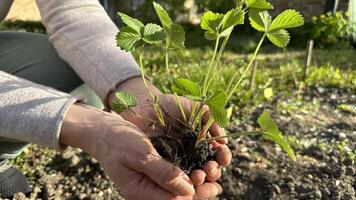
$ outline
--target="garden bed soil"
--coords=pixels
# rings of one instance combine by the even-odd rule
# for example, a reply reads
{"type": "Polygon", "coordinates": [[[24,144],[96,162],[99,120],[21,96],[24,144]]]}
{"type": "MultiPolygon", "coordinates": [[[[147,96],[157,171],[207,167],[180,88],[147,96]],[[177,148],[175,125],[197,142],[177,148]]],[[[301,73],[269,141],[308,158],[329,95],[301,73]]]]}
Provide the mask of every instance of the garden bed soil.
{"type": "MultiPolygon", "coordinates": [[[[229,200],[242,199],[253,200],[278,199],[285,200],[296,199],[355,200],[356,182],[355,152],[356,146],[356,113],[337,109],[340,104],[356,105],[355,91],[339,89],[311,88],[303,96],[304,101],[300,102],[283,97],[276,97],[274,101],[266,104],[255,106],[249,117],[241,118],[243,110],[239,110],[236,116],[240,121],[239,125],[231,125],[229,129],[231,133],[244,130],[251,131],[258,127],[256,122],[258,115],[264,110],[269,111],[281,129],[289,138],[292,148],[296,150],[297,158],[295,162],[288,157],[273,143],[257,137],[243,137],[230,141],[229,145],[233,154],[232,165],[223,169],[223,174],[220,182],[223,186],[224,193],[213,199],[229,200]]],[[[33,192],[26,197],[19,193],[15,199],[121,199],[119,192],[104,173],[97,162],[86,154],[77,149],[70,149],[61,154],[32,145],[27,153],[17,160],[17,165],[24,170],[30,179],[33,192]]]]}

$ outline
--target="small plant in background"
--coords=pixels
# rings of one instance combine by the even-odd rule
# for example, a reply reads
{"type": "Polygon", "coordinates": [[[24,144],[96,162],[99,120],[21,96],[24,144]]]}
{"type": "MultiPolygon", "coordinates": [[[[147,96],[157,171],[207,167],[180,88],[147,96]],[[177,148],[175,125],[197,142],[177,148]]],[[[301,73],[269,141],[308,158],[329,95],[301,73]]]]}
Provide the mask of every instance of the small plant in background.
{"type": "Polygon", "coordinates": [[[338,47],[336,48],[345,47],[343,48],[352,46],[352,42],[355,42],[352,37],[356,31],[356,27],[349,19],[348,12],[337,12],[333,13],[329,12],[329,13],[318,16],[314,16],[308,24],[309,28],[309,37],[315,40],[317,46],[321,48],[338,47]]]}
{"type": "MultiPolygon", "coordinates": [[[[157,118],[156,126],[160,126],[164,128],[166,134],[162,136],[151,137],[151,141],[162,157],[176,164],[188,173],[193,169],[201,168],[203,163],[212,158],[213,153],[208,141],[224,138],[234,138],[246,135],[260,135],[275,142],[295,161],[295,155],[269,114],[265,111],[258,119],[258,124],[262,127],[260,131],[236,133],[218,137],[210,137],[208,130],[214,122],[223,127],[227,126],[232,111],[227,106],[228,102],[246,77],[263,43],[266,38],[278,47],[286,47],[290,39],[287,29],[301,26],[304,22],[303,17],[295,10],[286,10],[273,19],[267,11],[274,7],[266,0],[238,0],[237,6],[224,14],[216,13],[209,11],[205,12],[201,20],[201,28],[205,31],[204,36],[207,40],[214,41],[215,45],[209,66],[201,71],[206,73],[202,75],[200,84],[185,78],[178,78],[174,79],[171,73],[169,60],[172,54],[184,51],[185,32],[181,26],[173,22],[163,7],[156,3],[153,4],[162,26],[150,23],[145,25],[138,20],[120,12],[119,15],[125,25],[117,35],[117,45],[123,50],[136,53],[138,57],[143,80],[152,100],[157,118]],[[223,88],[217,89],[211,86],[216,79],[216,72],[226,45],[234,28],[239,25],[243,24],[247,14],[251,25],[256,30],[263,33],[259,42],[252,56],[248,61],[241,64],[242,68],[235,71],[223,88]],[[176,97],[176,103],[181,113],[181,119],[175,119],[163,108],[159,104],[159,98],[150,92],[146,82],[142,52],[144,47],[149,45],[160,45],[164,47],[165,57],[165,66],[169,77],[171,77],[172,91],[176,97]],[[195,102],[189,116],[183,111],[178,95],[181,95],[195,102]],[[182,132],[181,137],[173,137],[170,126],[178,126],[182,132]],[[207,106],[212,116],[203,124],[202,117],[207,111],[207,106]]],[[[113,109],[119,113],[125,110],[129,110],[136,105],[136,99],[132,94],[125,92],[117,92],[117,98],[113,103],[113,109]]],[[[266,91],[266,98],[270,98],[273,94],[270,89],[266,91]]],[[[148,119],[154,122],[156,119],[148,119]]]]}

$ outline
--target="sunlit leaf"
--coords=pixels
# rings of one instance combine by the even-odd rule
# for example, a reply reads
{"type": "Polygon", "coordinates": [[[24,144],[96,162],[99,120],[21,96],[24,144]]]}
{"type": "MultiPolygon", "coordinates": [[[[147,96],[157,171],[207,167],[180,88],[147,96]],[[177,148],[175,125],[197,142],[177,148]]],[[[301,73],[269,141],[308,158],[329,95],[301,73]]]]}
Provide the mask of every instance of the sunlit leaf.
{"type": "Polygon", "coordinates": [[[120,32],[117,34],[116,38],[117,46],[121,48],[121,49],[129,52],[134,50],[144,45],[141,39],[142,39],[140,34],[139,34],[134,30],[131,28],[126,26],[126,27],[121,28],[120,32]]]}
{"type": "Polygon", "coordinates": [[[279,29],[281,30],[273,31],[269,32],[267,35],[268,39],[274,44],[278,47],[282,48],[287,46],[290,40],[290,36],[288,32],[284,29],[279,29]]]}
{"type": "Polygon", "coordinates": [[[227,96],[225,92],[221,90],[215,92],[207,99],[206,103],[209,107],[209,108],[211,115],[217,124],[222,127],[226,126],[228,122],[227,112],[226,111],[225,106],[227,102],[227,96]]]}
{"type": "Polygon", "coordinates": [[[183,95],[198,97],[202,96],[201,95],[201,91],[200,88],[198,84],[190,80],[182,78],[178,78],[173,80],[173,85],[172,90],[177,93],[183,95]]]}
{"type": "Polygon", "coordinates": [[[134,30],[138,33],[141,33],[143,31],[144,25],[144,24],[137,19],[131,17],[123,13],[120,12],[116,13],[120,16],[124,24],[125,24],[129,27],[134,30]]]}
{"type": "Polygon", "coordinates": [[[268,2],[265,0],[247,0],[247,4],[250,8],[257,9],[265,10],[268,9],[273,9],[273,8],[272,4],[268,2]]]}
{"type": "Polygon", "coordinates": [[[238,9],[233,9],[229,11],[224,15],[224,17],[222,23],[222,31],[223,31],[231,27],[235,26],[239,24],[243,24],[244,22],[244,12],[242,10],[238,9]]]}
{"type": "Polygon", "coordinates": [[[206,12],[205,12],[202,18],[201,24],[201,28],[204,30],[206,30],[206,32],[205,36],[209,35],[207,39],[210,39],[214,37],[216,38],[218,37],[219,29],[221,28],[223,19],[224,19],[224,15],[219,13],[214,13],[210,11],[206,12]]]}
{"type": "Polygon", "coordinates": [[[270,31],[282,29],[293,28],[303,25],[304,21],[304,19],[302,15],[298,12],[294,10],[290,9],[286,10],[280,14],[273,20],[268,29],[268,31],[270,31]]]}
{"type": "Polygon", "coordinates": [[[153,2],[154,8],[159,18],[164,29],[171,29],[171,27],[173,23],[170,17],[167,12],[162,6],[155,2],[153,2]]]}
{"type": "Polygon", "coordinates": [[[264,97],[269,100],[273,97],[274,93],[273,94],[273,89],[269,87],[269,88],[264,89],[264,97]]]}
{"type": "Polygon", "coordinates": [[[224,20],[224,15],[219,13],[214,13],[211,11],[207,11],[209,12],[205,12],[202,18],[201,27],[204,31],[205,30],[212,32],[217,32],[221,26],[222,24],[223,18],[224,20]]]}
{"type": "Polygon", "coordinates": [[[155,2],[153,2],[154,7],[157,14],[160,20],[164,30],[167,34],[168,48],[172,50],[183,50],[185,46],[184,47],[185,37],[185,32],[182,26],[179,25],[173,22],[168,13],[162,6],[155,2]]]}
{"type": "Polygon", "coordinates": [[[134,95],[128,92],[124,92],[118,92],[114,95],[116,95],[116,99],[112,102],[112,107],[115,112],[120,113],[128,108],[133,107],[137,105],[137,101],[134,95]]]}
{"type": "Polygon", "coordinates": [[[251,26],[255,29],[261,32],[267,32],[268,28],[269,27],[272,20],[272,19],[268,12],[266,11],[262,11],[254,9],[251,9],[249,12],[249,18],[251,26]]]}
{"type": "Polygon", "coordinates": [[[150,23],[146,25],[144,29],[143,40],[148,43],[151,44],[156,44],[162,42],[166,37],[166,36],[165,32],[164,32],[162,27],[156,24],[154,24],[150,23]]]}
{"type": "Polygon", "coordinates": [[[228,109],[227,107],[226,113],[227,111],[227,116],[228,120],[230,120],[232,116],[233,112],[233,108],[231,105],[228,109]]]}
{"type": "Polygon", "coordinates": [[[289,155],[292,160],[296,160],[296,157],[293,151],[289,145],[284,138],[282,134],[279,130],[278,127],[269,114],[270,113],[264,112],[263,113],[258,119],[258,123],[263,131],[264,131],[264,135],[263,136],[267,139],[271,140],[278,144],[282,149],[284,151],[289,155]]]}
{"type": "Polygon", "coordinates": [[[169,37],[169,48],[175,50],[181,50],[185,48],[185,44],[184,46],[185,40],[185,32],[182,26],[181,26],[177,24],[173,24],[170,30],[169,37]]]}

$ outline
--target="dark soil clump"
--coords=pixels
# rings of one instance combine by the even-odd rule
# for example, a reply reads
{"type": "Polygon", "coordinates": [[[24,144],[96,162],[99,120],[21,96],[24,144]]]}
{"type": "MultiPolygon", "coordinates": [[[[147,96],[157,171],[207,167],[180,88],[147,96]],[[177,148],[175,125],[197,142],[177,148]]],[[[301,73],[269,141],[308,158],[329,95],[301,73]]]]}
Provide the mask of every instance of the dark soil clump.
{"type": "Polygon", "coordinates": [[[173,137],[167,134],[167,135],[152,137],[151,141],[154,146],[159,154],[167,161],[177,165],[180,168],[186,173],[189,174],[192,170],[197,169],[202,169],[204,163],[210,160],[213,160],[214,152],[211,145],[206,142],[199,143],[196,147],[197,133],[191,130],[187,130],[183,132],[183,137],[173,137]]]}

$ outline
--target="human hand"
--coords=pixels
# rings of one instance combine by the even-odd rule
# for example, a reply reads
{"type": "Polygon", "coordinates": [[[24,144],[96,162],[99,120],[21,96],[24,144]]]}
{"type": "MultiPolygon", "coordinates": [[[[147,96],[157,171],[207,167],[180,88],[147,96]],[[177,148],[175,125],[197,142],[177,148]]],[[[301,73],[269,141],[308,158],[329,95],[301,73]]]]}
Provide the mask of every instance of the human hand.
{"type": "Polygon", "coordinates": [[[194,188],[189,178],[183,171],[171,164],[161,158],[146,135],[134,125],[128,122],[117,115],[106,113],[88,106],[78,105],[73,105],[68,112],[65,117],[60,136],[60,140],[61,144],[78,147],[95,157],[115,184],[119,187],[120,191],[125,198],[129,200],[137,200],[160,199],[164,200],[179,199],[193,199],[194,192],[194,188]]]}
{"type": "MultiPolygon", "coordinates": [[[[232,155],[226,144],[227,140],[223,139],[221,140],[211,142],[216,152],[215,161],[210,161],[205,164],[202,170],[194,170],[190,176],[195,187],[196,193],[200,198],[207,198],[215,196],[219,193],[221,193],[222,188],[216,181],[221,177],[221,166],[226,166],[230,164],[232,155]]],[[[145,87],[141,78],[134,78],[128,80],[120,85],[118,89],[120,91],[127,91],[133,93],[136,97],[139,105],[133,108],[135,112],[148,119],[157,119],[152,102],[147,101],[150,97],[145,87]]],[[[182,119],[181,113],[176,104],[175,96],[171,94],[162,94],[152,83],[148,82],[149,88],[153,94],[159,96],[159,104],[171,114],[174,118],[182,119]]],[[[135,115],[131,112],[127,112],[119,113],[122,117],[136,125],[144,132],[152,136],[158,133],[163,133],[163,131],[152,131],[151,126],[151,122],[149,120],[145,120],[135,115]]],[[[183,97],[178,97],[187,116],[189,117],[193,103],[193,102],[183,97]]],[[[226,133],[214,123],[209,130],[210,136],[220,136],[226,133]]],[[[116,98],[114,93],[109,96],[109,102],[112,102],[116,98]]],[[[203,117],[203,121],[207,121],[210,116],[208,111],[203,117]]]]}

